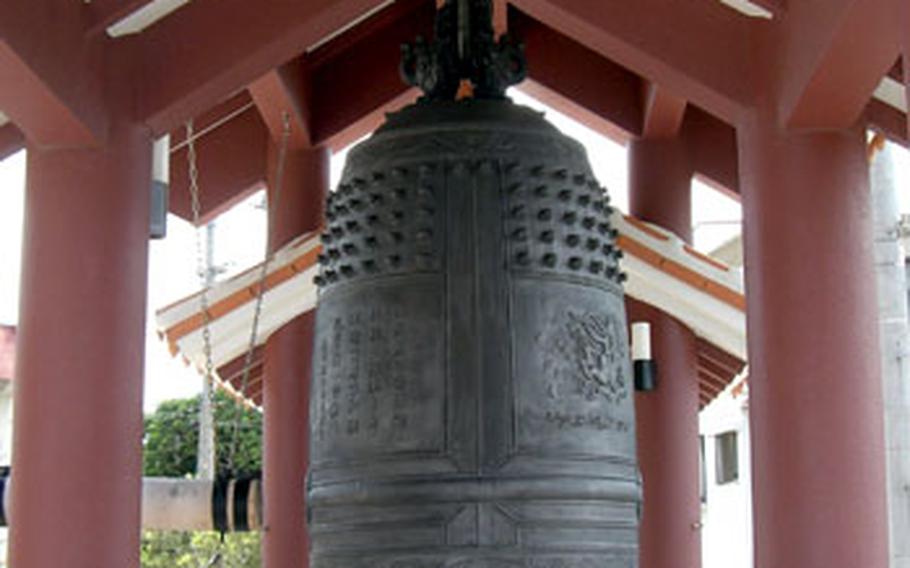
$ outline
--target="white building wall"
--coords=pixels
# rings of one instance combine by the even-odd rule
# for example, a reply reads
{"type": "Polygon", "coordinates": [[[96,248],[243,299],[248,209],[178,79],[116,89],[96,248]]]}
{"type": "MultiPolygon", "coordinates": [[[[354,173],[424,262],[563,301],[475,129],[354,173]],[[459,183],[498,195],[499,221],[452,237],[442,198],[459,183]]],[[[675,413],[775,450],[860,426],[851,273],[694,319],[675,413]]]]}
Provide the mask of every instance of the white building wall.
{"type": "MultiPolygon", "coordinates": [[[[6,380],[0,380],[0,466],[6,466],[11,464],[13,412],[12,397],[12,381],[6,380]]],[[[8,531],[6,528],[0,528],[0,568],[7,567],[7,553],[8,531]]]]}
{"type": "Polygon", "coordinates": [[[871,170],[871,200],[875,223],[874,243],[876,284],[877,283],[882,363],[882,376],[886,445],[890,546],[890,568],[910,568],[910,459],[910,365],[907,360],[909,343],[906,254],[901,242],[903,231],[898,203],[894,148],[887,143],[873,158],[871,170]]]}
{"type": "Polygon", "coordinates": [[[746,394],[735,399],[728,390],[700,414],[700,432],[704,439],[704,468],[705,492],[702,508],[702,568],[752,568],[753,562],[751,492],[751,468],[747,400],[746,394]],[[718,451],[717,436],[729,432],[737,432],[738,480],[723,484],[718,483],[716,464],[718,451]]]}
{"type": "Polygon", "coordinates": [[[0,466],[5,466],[11,464],[12,438],[12,381],[6,380],[0,380],[0,466]]]}

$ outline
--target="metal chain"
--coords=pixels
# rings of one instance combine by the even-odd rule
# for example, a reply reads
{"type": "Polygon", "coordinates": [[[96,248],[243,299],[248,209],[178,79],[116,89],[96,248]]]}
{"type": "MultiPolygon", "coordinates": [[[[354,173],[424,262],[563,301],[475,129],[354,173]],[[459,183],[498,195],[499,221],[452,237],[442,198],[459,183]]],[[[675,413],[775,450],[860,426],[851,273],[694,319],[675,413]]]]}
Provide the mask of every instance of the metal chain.
{"type": "MultiPolygon", "coordinates": [[[[197,268],[197,274],[202,284],[202,290],[200,294],[200,307],[203,317],[202,335],[203,341],[204,369],[204,380],[211,383],[214,377],[214,368],[212,351],[211,328],[211,316],[208,296],[210,289],[207,264],[204,257],[200,224],[201,212],[200,191],[198,181],[198,171],[193,120],[189,120],[186,124],[187,154],[189,185],[193,224],[196,230],[195,241],[197,268]]],[[[215,389],[210,389],[211,393],[215,389]]]]}
{"type": "MultiPolygon", "coordinates": [[[[284,111],[282,118],[282,134],[275,174],[275,185],[272,197],[268,204],[267,217],[267,233],[264,257],[260,270],[253,316],[247,352],[245,357],[240,392],[242,397],[245,394],[249,381],[255,348],[257,343],[258,329],[260,321],[268,271],[273,249],[273,229],[275,225],[275,215],[279,208],[280,199],[284,177],[288,146],[291,133],[290,115],[284,111]]],[[[233,427],[228,455],[228,470],[233,473],[243,409],[239,407],[233,427]]]]}
{"type": "MultiPolygon", "coordinates": [[[[191,119],[186,124],[186,142],[190,193],[193,221],[196,231],[197,272],[203,285],[200,295],[200,306],[203,316],[202,336],[203,340],[203,353],[205,361],[205,380],[211,382],[214,377],[211,334],[211,318],[208,295],[210,288],[207,278],[199,222],[201,215],[200,193],[198,181],[198,172],[193,123],[191,119]]],[[[267,233],[265,254],[259,273],[256,297],[248,347],[245,357],[240,395],[244,395],[248,386],[257,339],[273,242],[271,231],[267,233]]],[[[278,209],[283,183],[288,146],[291,133],[290,116],[286,111],[283,115],[283,129],[276,169],[275,187],[272,200],[268,207],[268,229],[274,228],[274,217],[278,209]]],[[[231,439],[228,454],[228,471],[234,474],[235,458],[244,409],[238,405],[233,422],[231,439]]],[[[223,535],[214,554],[207,564],[206,568],[221,566],[224,560],[223,553],[224,540],[223,535]]],[[[209,391],[214,394],[214,388],[209,391]]]]}
{"type": "MultiPolygon", "coordinates": [[[[204,368],[205,372],[204,380],[212,386],[208,389],[210,401],[213,406],[214,394],[214,367],[212,351],[211,324],[208,295],[211,285],[207,273],[209,268],[204,257],[200,224],[201,212],[200,192],[198,180],[198,169],[193,120],[189,120],[186,124],[186,142],[188,169],[189,186],[193,224],[195,228],[195,245],[197,261],[197,274],[202,284],[202,289],[200,295],[200,307],[203,317],[202,335],[203,341],[204,368]]],[[[213,555],[203,568],[214,568],[222,566],[224,540],[222,535],[213,555]]]]}

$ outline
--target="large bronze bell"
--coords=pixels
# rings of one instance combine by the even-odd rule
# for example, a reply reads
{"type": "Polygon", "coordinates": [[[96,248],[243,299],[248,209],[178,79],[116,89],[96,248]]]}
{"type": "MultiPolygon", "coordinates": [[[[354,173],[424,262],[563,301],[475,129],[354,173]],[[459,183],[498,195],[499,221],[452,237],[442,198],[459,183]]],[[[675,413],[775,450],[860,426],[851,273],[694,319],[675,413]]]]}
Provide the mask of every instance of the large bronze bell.
{"type": "Polygon", "coordinates": [[[427,93],[421,101],[392,116],[374,136],[351,151],[341,185],[329,200],[320,283],[311,407],[311,467],[308,496],[312,568],[628,568],[636,566],[640,485],[636,462],[633,397],[622,284],[607,194],[594,178],[582,146],[559,133],[540,114],[511,103],[503,95],[506,86],[520,79],[524,71],[520,49],[508,39],[493,43],[488,1],[450,2],[439,11],[434,44],[421,43],[405,51],[404,74],[427,93]],[[476,97],[455,101],[455,92],[464,78],[473,82],[476,97]]]}

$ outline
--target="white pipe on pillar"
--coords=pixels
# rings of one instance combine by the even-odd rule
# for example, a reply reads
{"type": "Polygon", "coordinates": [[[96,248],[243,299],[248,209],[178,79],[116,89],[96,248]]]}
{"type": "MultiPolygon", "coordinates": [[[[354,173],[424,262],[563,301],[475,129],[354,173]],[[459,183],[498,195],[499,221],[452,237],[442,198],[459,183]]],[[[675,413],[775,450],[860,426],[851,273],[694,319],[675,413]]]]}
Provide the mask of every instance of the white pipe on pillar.
{"type": "Polygon", "coordinates": [[[890,568],[910,568],[910,492],[910,437],[906,420],[910,413],[910,363],[907,358],[910,353],[910,327],[908,317],[906,254],[901,243],[901,226],[895,178],[894,149],[887,143],[874,155],[871,167],[871,194],[875,225],[875,264],[878,292],[887,458],[890,547],[890,568]]]}

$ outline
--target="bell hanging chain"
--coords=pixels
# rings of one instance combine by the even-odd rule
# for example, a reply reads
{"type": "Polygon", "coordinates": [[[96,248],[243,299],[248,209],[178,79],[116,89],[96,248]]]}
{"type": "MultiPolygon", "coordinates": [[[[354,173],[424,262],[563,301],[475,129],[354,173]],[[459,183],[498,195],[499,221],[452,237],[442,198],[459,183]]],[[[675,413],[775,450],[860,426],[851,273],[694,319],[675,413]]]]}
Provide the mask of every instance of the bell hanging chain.
{"type": "Polygon", "coordinates": [[[201,208],[196,148],[193,120],[189,120],[186,124],[187,154],[189,186],[191,201],[192,218],[196,233],[195,243],[197,266],[197,273],[202,284],[202,290],[199,297],[203,321],[202,331],[204,364],[204,381],[212,382],[214,374],[211,334],[211,316],[208,296],[210,287],[203,250],[200,228],[201,208]]]}
{"type": "MultiPolygon", "coordinates": [[[[210,386],[214,387],[214,369],[212,350],[211,327],[211,317],[208,296],[211,286],[211,280],[208,276],[207,263],[204,259],[200,226],[201,212],[200,192],[198,180],[198,170],[194,126],[192,119],[186,122],[186,142],[189,185],[193,225],[196,229],[195,245],[197,260],[197,272],[202,284],[202,290],[200,294],[200,307],[203,317],[202,335],[203,339],[204,373],[204,379],[210,386]]],[[[205,563],[204,568],[218,568],[222,566],[224,539],[223,534],[211,558],[205,563]]],[[[213,404],[214,388],[209,389],[209,403],[213,404]]]]}
{"type": "MultiPolygon", "coordinates": [[[[201,208],[197,160],[193,122],[189,120],[186,125],[188,172],[193,223],[197,228],[196,241],[197,271],[203,284],[200,296],[200,309],[203,315],[203,324],[202,328],[205,381],[213,382],[214,376],[211,333],[211,318],[208,295],[210,288],[206,272],[199,227],[201,208]]],[[[248,346],[245,356],[241,386],[239,390],[240,396],[244,395],[248,386],[258,334],[269,266],[272,252],[272,236],[268,233],[264,258],[261,266],[257,286],[257,291],[248,346]]],[[[278,209],[283,182],[291,129],[289,116],[286,111],[283,115],[283,130],[276,170],[275,188],[272,202],[268,209],[268,227],[274,227],[275,213],[278,209]]],[[[228,454],[228,471],[234,472],[236,453],[243,414],[242,408],[238,408],[233,421],[231,438],[228,454]]],[[[212,557],[206,565],[206,568],[221,566],[223,562],[223,534],[220,543],[212,557]]]]}
{"type": "MultiPolygon", "coordinates": [[[[268,206],[268,214],[266,248],[263,261],[260,267],[253,317],[247,351],[245,357],[240,390],[241,396],[245,394],[249,381],[257,339],[268,273],[273,247],[273,241],[271,228],[275,226],[275,215],[279,208],[280,200],[284,178],[287,153],[291,133],[290,114],[285,111],[282,116],[283,124],[282,134],[275,174],[275,185],[272,199],[268,206]]],[[[233,425],[228,457],[228,470],[233,473],[235,465],[235,454],[238,442],[243,409],[239,409],[233,425]]]]}

